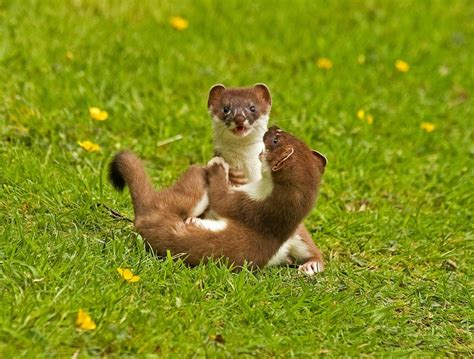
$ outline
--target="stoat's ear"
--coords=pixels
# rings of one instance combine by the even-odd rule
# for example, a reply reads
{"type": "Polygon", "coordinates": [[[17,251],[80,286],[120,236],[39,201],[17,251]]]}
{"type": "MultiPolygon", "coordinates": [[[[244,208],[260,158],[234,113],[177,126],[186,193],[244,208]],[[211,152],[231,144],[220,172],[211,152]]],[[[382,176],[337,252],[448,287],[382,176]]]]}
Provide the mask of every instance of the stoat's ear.
{"type": "Polygon", "coordinates": [[[213,86],[212,86],[209,92],[208,101],[208,109],[212,106],[216,105],[224,90],[225,90],[225,86],[221,84],[217,84],[213,86]]]}
{"type": "Polygon", "coordinates": [[[279,170],[284,166],[286,162],[294,153],[294,148],[292,147],[287,147],[281,156],[281,157],[272,167],[272,171],[275,172],[279,170]]]}
{"type": "Polygon", "coordinates": [[[271,106],[272,102],[271,96],[269,88],[265,84],[261,83],[258,83],[253,86],[254,90],[259,97],[269,106],[271,106]]]}
{"type": "Polygon", "coordinates": [[[315,150],[312,150],[312,154],[317,158],[322,161],[323,167],[324,168],[326,167],[327,163],[327,159],[324,155],[319,152],[315,150]]]}

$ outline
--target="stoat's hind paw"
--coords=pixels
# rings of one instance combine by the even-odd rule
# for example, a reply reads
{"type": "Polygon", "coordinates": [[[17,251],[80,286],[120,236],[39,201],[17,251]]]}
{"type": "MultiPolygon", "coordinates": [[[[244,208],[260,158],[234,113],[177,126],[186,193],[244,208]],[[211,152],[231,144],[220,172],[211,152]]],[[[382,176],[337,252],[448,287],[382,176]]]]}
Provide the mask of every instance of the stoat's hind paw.
{"type": "Polygon", "coordinates": [[[322,262],[311,260],[299,266],[298,270],[310,276],[314,275],[314,274],[322,272],[324,270],[324,266],[322,262]]]}

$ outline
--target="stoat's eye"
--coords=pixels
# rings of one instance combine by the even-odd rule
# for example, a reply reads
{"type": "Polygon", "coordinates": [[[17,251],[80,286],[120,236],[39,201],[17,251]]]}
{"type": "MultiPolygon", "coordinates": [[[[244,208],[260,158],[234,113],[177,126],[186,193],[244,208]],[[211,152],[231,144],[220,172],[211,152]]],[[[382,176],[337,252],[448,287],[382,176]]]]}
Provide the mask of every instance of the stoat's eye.
{"type": "Polygon", "coordinates": [[[272,142],[274,143],[272,144],[276,144],[274,145],[278,144],[278,137],[274,137],[272,142]]]}
{"type": "Polygon", "coordinates": [[[230,111],[230,107],[228,106],[224,106],[223,110],[224,114],[228,114],[230,111]]]}
{"type": "Polygon", "coordinates": [[[251,112],[255,112],[256,111],[256,107],[252,105],[252,107],[251,105],[249,109],[251,112]]]}

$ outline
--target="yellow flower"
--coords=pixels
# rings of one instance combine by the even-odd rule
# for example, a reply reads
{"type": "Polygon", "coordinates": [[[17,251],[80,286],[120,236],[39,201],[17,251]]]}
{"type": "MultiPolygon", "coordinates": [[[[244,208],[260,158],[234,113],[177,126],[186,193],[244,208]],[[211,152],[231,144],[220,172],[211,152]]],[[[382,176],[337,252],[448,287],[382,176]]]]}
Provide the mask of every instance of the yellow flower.
{"type": "Polygon", "coordinates": [[[79,141],[78,144],[85,150],[89,152],[96,152],[100,151],[100,147],[99,145],[87,140],[85,141],[79,141]]]}
{"type": "Polygon", "coordinates": [[[102,111],[100,108],[96,107],[90,107],[89,110],[90,115],[93,120],[102,121],[106,120],[108,118],[108,114],[106,111],[102,111]]]}
{"type": "Polygon", "coordinates": [[[175,16],[170,18],[170,23],[173,28],[179,31],[181,31],[187,29],[189,25],[189,22],[185,19],[181,17],[177,16],[175,16]]]}
{"type": "Polygon", "coordinates": [[[366,62],[366,58],[364,54],[359,54],[357,58],[357,62],[361,65],[365,63],[366,62]]]}
{"type": "Polygon", "coordinates": [[[66,59],[70,60],[71,62],[74,58],[74,53],[73,55],[72,51],[67,51],[65,55],[66,59]]]}
{"type": "Polygon", "coordinates": [[[410,68],[409,64],[406,62],[402,60],[398,59],[397,61],[396,59],[395,65],[396,69],[400,72],[408,72],[410,68]]]}
{"type": "Polygon", "coordinates": [[[357,111],[357,115],[358,119],[363,120],[364,120],[368,123],[366,124],[372,125],[374,120],[373,116],[370,114],[366,114],[364,110],[361,109],[357,111]]]}
{"type": "Polygon", "coordinates": [[[327,70],[332,68],[333,66],[333,65],[332,61],[327,58],[320,58],[317,60],[317,64],[318,68],[327,70]]]}
{"type": "Polygon", "coordinates": [[[76,326],[81,329],[86,330],[91,330],[96,329],[96,325],[95,323],[89,315],[89,314],[82,309],[79,309],[79,310],[76,321],[76,326]]]}
{"type": "Polygon", "coordinates": [[[117,268],[117,270],[123,279],[130,283],[138,282],[140,279],[140,277],[136,275],[133,275],[132,271],[131,273],[131,270],[124,268],[117,268]]]}
{"type": "Polygon", "coordinates": [[[423,122],[420,124],[420,128],[426,132],[428,132],[429,133],[434,131],[436,127],[433,123],[427,122],[423,122]]]}

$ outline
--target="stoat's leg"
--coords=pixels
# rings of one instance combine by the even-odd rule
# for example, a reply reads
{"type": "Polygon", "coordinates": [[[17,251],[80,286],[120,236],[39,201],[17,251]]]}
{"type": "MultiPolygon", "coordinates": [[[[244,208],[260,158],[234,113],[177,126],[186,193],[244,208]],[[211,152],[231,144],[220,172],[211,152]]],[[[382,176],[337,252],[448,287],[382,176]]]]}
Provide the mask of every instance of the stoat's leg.
{"type": "Polygon", "coordinates": [[[208,186],[209,202],[210,208],[219,217],[223,217],[240,221],[242,220],[242,215],[243,211],[249,211],[249,206],[251,207],[252,203],[246,193],[236,191],[231,189],[228,182],[228,165],[224,162],[222,158],[216,157],[210,161],[207,169],[209,188],[208,186]]]}
{"type": "Polygon", "coordinates": [[[206,168],[193,165],[168,189],[161,192],[162,193],[159,205],[161,205],[165,200],[177,215],[184,219],[188,217],[196,217],[203,213],[208,206],[209,202],[207,191],[207,173],[206,168]]]}
{"type": "Polygon", "coordinates": [[[220,165],[224,168],[227,181],[229,180],[229,166],[227,162],[221,157],[215,156],[217,157],[214,157],[208,162],[207,167],[210,168],[216,164],[220,165]]]}
{"type": "Polygon", "coordinates": [[[199,217],[205,213],[209,206],[209,199],[207,189],[206,190],[202,195],[200,199],[192,208],[189,215],[190,217],[185,220],[187,221],[195,217],[199,217]]]}
{"type": "MultiPolygon", "coordinates": [[[[200,217],[204,215],[209,208],[209,198],[208,193],[206,187],[206,191],[201,198],[192,209],[190,213],[190,217],[200,217]]],[[[229,166],[222,157],[215,156],[208,163],[208,168],[212,167],[215,164],[221,165],[225,170],[227,182],[229,181],[229,166]]],[[[184,223],[190,224],[187,222],[193,220],[189,218],[184,223]]]]}
{"type": "Polygon", "coordinates": [[[312,239],[310,234],[304,226],[301,223],[292,239],[294,239],[293,244],[290,249],[290,254],[297,262],[304,263],[299,266],[299,270],[309,275],[322,272],[324,269],[324,264],[321,252],[319,250],[312,239]]]}

